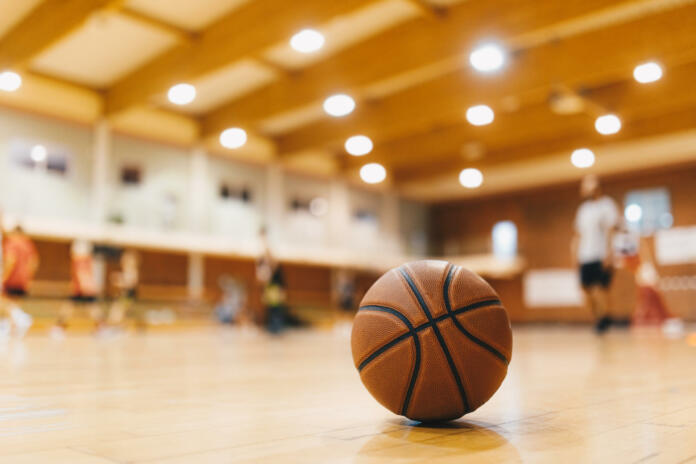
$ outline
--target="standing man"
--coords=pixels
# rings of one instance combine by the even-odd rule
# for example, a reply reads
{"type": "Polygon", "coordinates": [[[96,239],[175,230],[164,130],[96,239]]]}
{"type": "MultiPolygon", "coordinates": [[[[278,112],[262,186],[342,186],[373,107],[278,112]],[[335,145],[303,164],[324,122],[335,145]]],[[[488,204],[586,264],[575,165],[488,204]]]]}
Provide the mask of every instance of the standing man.
{"type": "Polygon", "coordinates": [[[580,278],[586,301],[596,320],[596,331],[600,334],[604,333],[610,326],[612,321],[608,312],[608,291],[611,280],[613,267],[612,252],[613,235],[617,229],[619,217],[618,209],[612,198],[602,194],[598,178],[593,175],[589,175],[582,179],[580,191],[583,200],[576,213],[573,238],[571,244],[571,251],[580,272],[580,278]]]}

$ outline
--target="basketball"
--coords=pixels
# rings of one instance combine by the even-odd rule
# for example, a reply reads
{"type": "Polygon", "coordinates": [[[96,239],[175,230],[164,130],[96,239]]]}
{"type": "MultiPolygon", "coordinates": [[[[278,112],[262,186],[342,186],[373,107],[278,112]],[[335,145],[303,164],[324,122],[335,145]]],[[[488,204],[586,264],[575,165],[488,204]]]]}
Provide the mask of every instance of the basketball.
{"type": "Polygon", "coordinates": [[[351,342],[353,359],[363,384],[379,403],[394,413],[423,422],[453,420],[477,409],[492,396],[504,380],[511,356],[512,336],[507,313],[493,288],[478,275],[464,268],[444,261],[424,260],[409,263],[387,272],[372,285],[362,300],[352,328],[351,342]]]}

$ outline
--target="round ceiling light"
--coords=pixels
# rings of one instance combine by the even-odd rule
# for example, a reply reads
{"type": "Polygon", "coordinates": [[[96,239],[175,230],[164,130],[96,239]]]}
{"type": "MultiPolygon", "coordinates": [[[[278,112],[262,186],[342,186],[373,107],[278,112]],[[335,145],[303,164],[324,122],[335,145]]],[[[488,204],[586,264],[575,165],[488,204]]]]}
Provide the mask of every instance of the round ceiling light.
{"type": "Polygon", "coordinates": [[[185,83],[181,83],[173,86],[169,89],[168,94],[168,98],[170,102],[179,105],[186,105],[190,103],[195,99],[196,95],[196,89],[193,85],[185,83]]]}
{"type": "Polygon", "coordinates": [[[345,143],[345,148],[348,153],[354,156],[362,156],[367,154],[371,152],[373,148],[373,143],[369,137],[362,135],[355,135],[347,139],[345,143]]]}
{"type": "Polygon", "coordinates": [[[221,145],[227,148],[232,149],[240,148],[245,144],[247,140],[247,136],[246,131],[240,128],[228,128],[223,131],[220,135],[220,141],[221,145]]]}
{"type": "Polygon", "coordinates": [[[352,113],[356,105],[354,99],[348,95],[344,94],[336,94],[326,98],[323,104],[324,111],[328,114],[335,117],[341,117],[352,113]]]}
{"type": "Polygon", "coordinates": [[[386,170],[381,164],[375,163],[370,163],[363,166],[360,170],[360,176],[363,181],[369,184],[376,184],[381,182],[385,180],[386,176],[386,170]]]}
{"type": "Polygon", "coordinates": [[[468,168],[461,171],[459,175],[459,181],[461,185],[467,188],[472,189],[477,188],[481,186],[483,182],[483,175],[480,170],[473,168],[468,168]]]}
{"type": "Polygon", "coordinates": [[[471,107],[467,109],[466,113],[466,117],[467,121],[473,125],[478,126],[487,125],[493,122],[495,116],[493,110],[489,106],[485,105],[477,105],[471,107]]]}
{"type": "Polygon", "coordinates": [[[471,52],[469,59],[471,65],[478,71],[486,73],[496,71],[503,67],[506,60],[506,52],[502,47],[494,43],[488,43],[480,46],[471,52]]]}
{"type": "Polygon", "coordinates": [[[293,35],[290,41],[291,47],[298,52],[307,54],[315,52],[322,48],[325,42],[324,36],[319,32],[313,29],[304,29],[293,35]]]}

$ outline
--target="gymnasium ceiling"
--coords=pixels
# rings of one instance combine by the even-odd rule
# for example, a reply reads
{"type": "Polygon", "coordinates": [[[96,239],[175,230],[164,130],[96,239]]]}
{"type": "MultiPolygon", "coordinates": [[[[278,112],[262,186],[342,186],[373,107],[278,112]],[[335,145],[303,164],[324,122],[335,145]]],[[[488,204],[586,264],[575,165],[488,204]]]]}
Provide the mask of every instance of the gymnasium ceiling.
{"type": "Polygon", "coordinates": [[[366,162],[379,162],[387,168],[388,185],[412,196],[433,199],[475,194],[459,186],[457,176],[464,167],[476,167],[484,173],[483,192],[576,178],[583,173],[568,162],[571,151],[582,146],[594,149],[600,173],[696,159],[696,0],[566,0],[338,0],[25,0],[0,3],[0,68],[18,71],[25,83],[17,93],[0,93],[0,103],[87,124],[106,116],[116,130],[183,145],[203,144],[219,154],[263,163],[278,162],[298,171],[351,178],[366,162]],[[467,56],[477,45],[491,39],[509,51],[506,65],[496,73],[480,74],[471,68],[467,56]],[[323,32],[326,45],[316,54],[300,54],[289,47],[289,37],[306,26],[323,32]],[[357,102],[354,113],[334,119],[322,111],[322,100],[334,93],[349,93],[357,102]],[[651,59],[662,64],[664,79],[649,85],[637,84],[632,75],[635,66],[651,59]],[[242,126],[250,135],[250,142],[240,150],[225,150],[217,140],[222,129],[242,126]],[[169,103],[166,94],[170,86],[184,81],[197,87],[197,98],[185,107],[169,103]],[[493,124],[472,127],[464,117],[467,107],[484,102],[496,112],[493,124]],[[342,147],[347,136],[366,134],[374,143],[374,151],[363,157],[349,156],[342,147]],[[599,135],[593,127],[596,116],[615,112],[622,120],[623,130],[612,136],[599,135]],[[571,103],[567,112],[557,110],[558,99],[571,103]]]}

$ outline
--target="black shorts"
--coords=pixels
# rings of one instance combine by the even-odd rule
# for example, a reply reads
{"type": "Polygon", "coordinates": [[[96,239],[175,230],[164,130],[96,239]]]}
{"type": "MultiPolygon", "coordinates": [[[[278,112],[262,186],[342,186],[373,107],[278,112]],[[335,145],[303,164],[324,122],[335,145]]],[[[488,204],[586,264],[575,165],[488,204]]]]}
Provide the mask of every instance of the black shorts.
{"type": "Polygon", "coordinates": [[[596,261],[587,263],[580,265],[580,277],[582,286],[586,288],[599,285],[604,288],[608,287],[611,281],[612,275],[612,270],[609,268],[605,268],[602,262],[596,261]]]}
{"type": "Polygon", "coordinates": [[[71,299],[74,303],[92,303],[96,302],[96,296],[80,295],[73,295],[72,294],[71,299]]]}
{"type": "Polygon", "coordinates": [[[7,296],[12,297],[23,297],[27,295],[27,293],[26,289],[20,288],[14,288],[4,287],[4,292],[7,296]]]}

